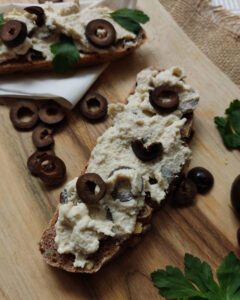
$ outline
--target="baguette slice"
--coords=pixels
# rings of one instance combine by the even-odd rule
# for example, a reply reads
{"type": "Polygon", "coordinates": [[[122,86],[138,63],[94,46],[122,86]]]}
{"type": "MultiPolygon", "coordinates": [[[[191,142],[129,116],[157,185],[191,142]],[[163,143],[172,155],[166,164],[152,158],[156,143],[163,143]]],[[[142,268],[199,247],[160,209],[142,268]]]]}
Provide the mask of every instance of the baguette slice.
{"type": "MultiPolygon", "coordinates": [[[[73,265],[74,259],[74,255],[70,254],[58,254],[57,247],[55,241],[56,232],[55,225],[58,219],[58,210],[57,210],[43,234],[39,244],[40,251],[46,263],[53,267],[59,268],[72,273],[96,273],[104,265],[108,262],[122,253],[126,248],[134,246],[141,238],[146,231],[151,227],[149,222],[146,223],[139,218],[136,225],[134,233],[119,239],[108,237],[100,242],[99,250],[91,256],[91,261],[93,261],[93,265],[92,269],[75,267],[73,265]]],[[[158,204],[150,198],[146,199],[146,206],[153,212],[162,207],[166,202],[171,200],[178,183],[178,179],[184,171],[190,161],[186,161],[180,172],[173,177],[166,194],[165,199],[158,204]]],[[[188,120],[181,129],[181,137],[186,145],[190,142],[193,135],[193,111],[183,116],[188,120]]],[[[193,105],[195,109],[196,103],[193,105]]]]}
{"type": "MultiPolygon", "coordinates": [[[[114,51],[108,52],[102,52],[90,54],[82,54],[81,58],[76,66],[77,69],[84,67],[92,66],[101,64],[117,60],[122,58],[132,53],[142,45],[144,44],[147,38],[144,30],[142,29],[136,39],[136,43],[130,46],[126,46],[123,42],[119,43],[115,48],[114,51]]],[[[42,71],[52,71],[53,67],[52,62],[43,60],[37,60],[30,62],[26,60],[21,59],[19,60],[15,60],[1,64],[0,65],[0,75],[10,74],[15,73],[28,73],[42,71]]]]}

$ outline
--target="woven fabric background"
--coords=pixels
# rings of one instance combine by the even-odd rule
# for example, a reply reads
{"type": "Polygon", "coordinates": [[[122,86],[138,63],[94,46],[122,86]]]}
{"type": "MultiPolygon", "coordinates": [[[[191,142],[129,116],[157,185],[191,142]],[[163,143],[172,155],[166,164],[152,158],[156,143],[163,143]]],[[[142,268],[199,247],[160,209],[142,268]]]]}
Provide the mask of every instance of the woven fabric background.
{"type": "MultiPolygon", "coordinates": [[[[173,17],[180,26],[192,40],[208,57],[240,87],[240,25],[240,14],[236,15],[225,8],[217,7],[213,7],[213,2],[210,0],[159,0],[161,3],[173,17]]],[[[234,0],[212,0],[219,3],[224,2],[229,3],[234,0]]],[[[240,0],[236,0],[235,1],[240,2],[240,0]]]]}
{"type": "Polygon", "coordinates": [[[240,14],[240,0],[212,0],[212,4],[216,6],[221,5],[225,8],[228,9],[234,13],[239,14],[240,14]]]}

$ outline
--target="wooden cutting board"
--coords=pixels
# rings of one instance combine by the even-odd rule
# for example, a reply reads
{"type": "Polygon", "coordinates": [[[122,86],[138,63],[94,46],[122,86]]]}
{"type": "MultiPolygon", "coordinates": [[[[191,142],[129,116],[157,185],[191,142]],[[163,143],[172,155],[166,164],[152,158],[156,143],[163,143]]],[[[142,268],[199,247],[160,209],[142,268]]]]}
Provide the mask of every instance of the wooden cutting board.
{"type": "MultiPolygon", "coordinates": [[[[139,5],[151,18],[151,22],[146,26],[148,41],[137,53],[110,66],[93,87],[105,95],[111,102],[124,101],[134,83],[136,74],[145,67],[152,66],[163,68],[179,65],[185,68],[189,82],[201,93],[201,101],[195,116],[195,127],[196,133],[192,143],[193,155],[192,166],[205,166],[214,174],[216,184],[210,194],[204,197],[198,196],[196,207],[176,211],[167,207],[155,214],[152,230],[144,238],[138,246],[125,252],[122,256],[101,270],[98,274],[91,276],[75,275],[53,269],[45,265],[38,250],[38,242],[42,233],[58,203],[60,189],[51,190],[46,188],[36,179],[30,175],[26,167],[27,157],[34,151],[30,133],[19,133],[13,129],[9,119],[9,109],[6,104],[0,106],[0,155],[1,169],[0,192],[0,299],[14,300],[57,299],[98,299],[102,300],[123,299],[159,299],[158,293],[152,285],[149,275],[153,270],[171,264],[182,266],[184,253],[189,252],[209,261],[214,268],[230,250],[235,250],[237,246],[235,235],[239,224],[231,209],[229,195],[231,183],[240,172],[239,164],[240,156],[238,151],[229,152],[225,149],[213,122],[214,116],[223,114],[230,101],[240,96],[240,91],[189,39],[157,0],[146,1],[140,0],[139,5]]],[[[70,115],[69,124],[56,135],[56,152],[67,164],[69,180],[80,174],[84,167],[98,136],[109,126],[110,122],[93,125],[83,122],[76,108],[70,115]]]]}

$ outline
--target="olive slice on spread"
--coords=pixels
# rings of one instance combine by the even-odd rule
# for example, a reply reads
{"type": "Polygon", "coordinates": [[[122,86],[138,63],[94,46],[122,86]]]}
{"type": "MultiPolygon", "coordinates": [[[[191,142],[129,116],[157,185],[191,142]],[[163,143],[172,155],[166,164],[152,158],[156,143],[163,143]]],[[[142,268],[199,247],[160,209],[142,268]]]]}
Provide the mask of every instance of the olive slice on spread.
{"type": "Polygon", "coordinates": [[[194,182],[188,178],[185,179],[184,178],[177,188],[173,196],[172,203],[173,206],[178,207],[186,207],[194,204],[195,198],[197,194],[197,188],[194,182]]]}
{"type": "Polygon", "coordinates": [[[141,140],[136,140],[131,143],[132,149],[137,158],[145,162],[153,160],[159,157],[163,152],[163,147],[161,143],[154,143],[147,147],[145,147],[143,141],[141,140]]]}
{"type": "Polygon", "coordinates": [[[170,113],[174,111],[178,108],[180,102],[178,93],[175,91],[173,87],[167,86],[161,86],[154,89],[154,90],[150,92],[150,102],[153,107],[158,111],[164,113],[170,113]]]}
{"type": "Polygon", "coordinates": [[[53,125],[57,124],[61,122],[65,119],[65,112],[63,108],[58,104],[56,102],[50,101],[41,106],[39,112],[39,117],[42,122],[49,125],[53,125]]]}
{"type": "Polygon", "coordinates": [[[37,106],[33,103],[28,101],[21,101],[17,102],[11,107],[10,112],[10,118],[15,128],[21,130],[29,130],[33,128],[37,123],[39,119],[38,114],[38,110],[37,106]]]}
{"type": "Polygon", "coordinates": [[[61,159],[56,156],[52,155],[46,155],[40,158],[36,168],[36,172],[38,172],[38,177],[47,185],[52,186],[59,185],[64,182],[66,174],[66,168],[65,164],[61,159]]]}
{"type": "Polygon", "coordinates": [[[28,33],[26,24],[20,21],[16,20],[8,20],[2,27],[0,33],[0,37],[2,41],[7,47],[12,48],[16,47],[23,43],[24,42],[26,38],[28,33]]]}
{"type": "Polygon", "coordinates": [[[196,167],[192,169],[191,169],[188,174],[188,178],[192,180],[195,184],[197,188],[199,194],[204,194],[210,191],[214,184],[214,178],[212,174],[206,169],[202,167],[196,167]]]}
{"type": "Polygon", "coordinates": [[[97,19],[92,21],[87,24],[85,33],[88,40],[91,43],[95,46],[99,48],[107,48],[111,46],[115,43],[116,37],[116,31],[112,24],[109,22],[103,19],[97,19]]]}
{"type": "Polygon", "coordinates": [[[43,8],[39,6],[29,6],[25,8],[24,9],[24,10],[31,14],[33,14],[37,16],[36,23],[37,26],[42,27],[44,25],[45,21],[45,14],[43,8]]]}
{"type": "Polygon", "coordinates": [[[53,130],[44,126],[39,126],[33,131],[32,138],[33,143],[37,148],[42,149],[40,148],[45,148],[54,144],[53,134],[53,130]]]}
{"type": "Polygon", "coordinates": [[[81,114],[87,119],[93,121],[95,121],[103,119],[107,115],[108,107],[108,103],[105,97],[95,92],[93,92],[88,94],[80,101],[79,106],[81,114]]]}
{"type": "Polygon", "coordinates": [[[150,223],[152,216],[153,208],[146,204],[144,206],[138,215],[137,220],[143,224],[147,224],[150,223]]]}
{"type": "Polygon", "coordinates": [[[86,173],[78,178],[76,185],[77,193],[80,199],[87,204],[96,204],[105,196],[106,192],[106,185],[102,178],[97,174],[93,173],[86,173]]]}
{"type": "Polygon", "coordinates": [[[27,165],[27,166],[32,175],[37,176],[38,176],[38,172],[39,172],[37,167],[41,159],[47,155],[56,155],[53,153],[55,152],[51,150],[45,151],[41,151],[39,150],[35,152],[28,158],[27,165]]]}

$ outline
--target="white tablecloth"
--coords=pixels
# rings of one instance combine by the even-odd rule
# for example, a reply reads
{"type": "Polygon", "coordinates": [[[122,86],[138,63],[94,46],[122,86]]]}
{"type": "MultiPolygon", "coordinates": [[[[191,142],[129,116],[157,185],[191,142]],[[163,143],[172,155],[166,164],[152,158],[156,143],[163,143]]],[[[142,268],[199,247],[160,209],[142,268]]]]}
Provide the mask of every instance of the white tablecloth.
{"type": "Polygon", "coordinates": [[[212,0],[213,5],[217,6],[220,5],[221,5],[227,9],[233,12],[233,13],[240,14],[240,0],[212,0]]]}

